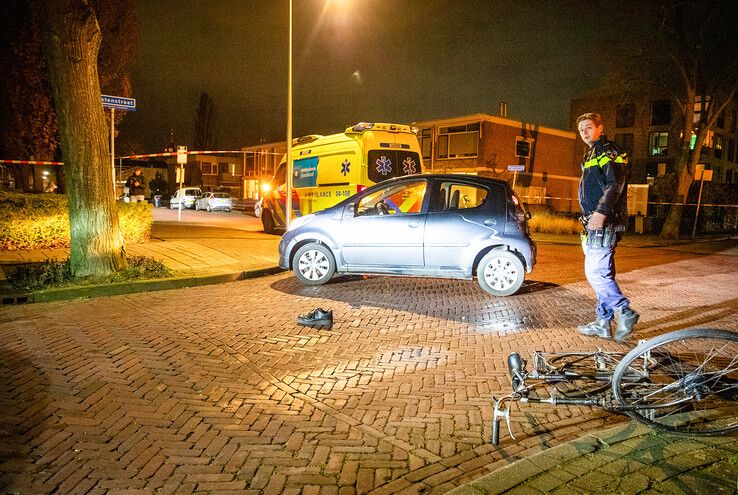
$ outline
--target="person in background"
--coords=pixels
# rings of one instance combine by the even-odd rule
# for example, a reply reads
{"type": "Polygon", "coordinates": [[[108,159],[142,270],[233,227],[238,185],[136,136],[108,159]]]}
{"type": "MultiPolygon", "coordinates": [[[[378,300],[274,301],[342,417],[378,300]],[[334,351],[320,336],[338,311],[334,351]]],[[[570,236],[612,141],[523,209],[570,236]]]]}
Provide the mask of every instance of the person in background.
{"type": "Polygon", "coordinates": [[[145,201],[145,180],[140,167],[136,167],[133,174],[126,180],[126,187],[128,187],[129,193],[129,201],[132,203],[145,201]]]}
{"type": "Polygon", "coordinates": [[[622,238],[627,226],[627,156],[619,151],[604,135],[604,127],[601,115],[596,113],[586,113],[577,118],[577,128],[582,139],[589,147],[585,154],[581,165],[582,173],[579,185],[579,198],[582,214],[582,219],[586,232],[582,234],[582,246],[585,256],[584,270],[586,278],[597,296],[596,319],[592,322],[578,327],[578,331],[584,335],[611,338],[611,322],[617,317],[617,325],[613,339],[619,342],[625,340],[632,332],[639,318],[639,314],[630,308],[630,301],[624,296],[615,280],[615,249],[618,241],[622,238]]]}

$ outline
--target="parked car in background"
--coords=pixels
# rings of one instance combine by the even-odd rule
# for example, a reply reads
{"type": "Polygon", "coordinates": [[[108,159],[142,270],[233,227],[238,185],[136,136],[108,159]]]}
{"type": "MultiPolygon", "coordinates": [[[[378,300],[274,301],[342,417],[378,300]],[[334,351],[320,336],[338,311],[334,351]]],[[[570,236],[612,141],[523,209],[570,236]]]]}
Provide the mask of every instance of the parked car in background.
{"type": "Polygon", "coordinates": [[[202,194],[202,190],[198,187],[185,187],[176,191],[170,200],[170,209],[179,209],[180,200],[182,203],[182,208],[191,208],[195,205],[195,200],[202,194]]]}
{"type": "Polygon", "coordinates": [[[233,203],[232,199],[228,193],[220,192],[205,192],[198,197],[195,201],[194,206],[196,210],[205,210],[209,212],[216,210],[223,210],[229,212],[233,209],[233,203]]]}
{"type": "Polygon", "coordinates": [[[335,273],[376,274],[471,279],[476,275],[479,285],[490,294],[501,296],[513,295],[523,284],[525,273],[531,271],[535,263],[536,249],[527,225],[527,215],[520,201],[505,181],[466,175],[417,174],[383,181],[327,209],[293,219],[279,246],[281,269],[292,269],[299,282],[309,285],[326,284],[335,273]]]}

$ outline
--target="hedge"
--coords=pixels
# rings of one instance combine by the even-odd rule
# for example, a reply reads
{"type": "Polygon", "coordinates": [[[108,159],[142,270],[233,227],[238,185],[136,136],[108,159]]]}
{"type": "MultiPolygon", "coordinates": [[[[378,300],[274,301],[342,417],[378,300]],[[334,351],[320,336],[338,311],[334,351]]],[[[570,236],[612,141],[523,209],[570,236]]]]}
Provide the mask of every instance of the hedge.
{"type": "MultiPolygon", "coordinates": [[[[0,192],[0,250],[7,250],[56,248],[69,246],[69,220],[67,199],[65,195],[51,194],[30,194],[6,192],[0,192]]],[[[132,203],[118,202],[119,224],[126,243],[137,243],[149,239],[153,221],[151,204],[145,203],[132,203]]]]}

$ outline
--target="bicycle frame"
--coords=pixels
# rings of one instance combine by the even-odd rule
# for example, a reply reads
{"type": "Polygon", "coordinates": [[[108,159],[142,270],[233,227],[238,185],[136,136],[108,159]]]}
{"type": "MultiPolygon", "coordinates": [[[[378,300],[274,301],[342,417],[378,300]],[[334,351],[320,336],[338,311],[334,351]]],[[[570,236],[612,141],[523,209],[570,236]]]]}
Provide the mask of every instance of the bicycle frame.
{"type": "MultiPolygon", "coordinates": [[[[554,405],[571,405],[600,407],[611,412],[623,412],[630,409],[614,402],[610,388],[615,368],[626,353],[607,352],[600,349],[594,352],[564,353],[546,353],[539,351],[534,352],[533,357],[534,366],[530,373],[526,368],[526,362],[520,358],[519,353],[511,353],[508,357],[508,366],[513,387],[513,392],[499,399],[493,397],[494,410],[492,428],[492,444],[499,445],[499,422],[504,419],[511,438],[515,439],[510,424],[510,408],[514,401],[526,403],[544,403],[554,405]],[[576,388],[583,396],[573,397],[558,389],[556,385],[561,383],[576,384],[578,381],[599,385],[599,391],[592,393],[583,392],[581,388],[576,388]],[[566,364],[557,367],[551,360],[566,357],[574,359],[574,363],[586,361],[591,362],[591,369],[587,369],[585,373],[568,370],[566,364]],[[539,395],[543,385],[549,385],[544,396],[539,395]]],[[[645,353],[643,357],[644,363],[643,370],[627,376],[628,381],[637,381],[648,377],[648,370],[645,364],[650,358],[650,353],[645,353]]]]}

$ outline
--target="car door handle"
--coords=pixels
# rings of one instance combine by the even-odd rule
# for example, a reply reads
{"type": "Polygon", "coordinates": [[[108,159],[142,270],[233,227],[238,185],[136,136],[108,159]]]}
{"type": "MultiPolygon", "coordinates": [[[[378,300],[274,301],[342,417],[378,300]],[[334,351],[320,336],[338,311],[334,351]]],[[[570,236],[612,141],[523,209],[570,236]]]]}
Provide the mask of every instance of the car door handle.
{"type": "Polygon", "coordinates": [[[483,225],[489,226],[496,225],[497,223],[496,219],[486,219],[483,223],[485,224],[483,225]]]}
{"type": "Polygon", "coordinates": [[[417,221],[412,221],[408,223],[408,226],[411,228],[416,228],[421,224],[417,221]]]}

